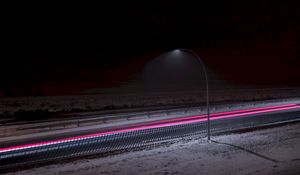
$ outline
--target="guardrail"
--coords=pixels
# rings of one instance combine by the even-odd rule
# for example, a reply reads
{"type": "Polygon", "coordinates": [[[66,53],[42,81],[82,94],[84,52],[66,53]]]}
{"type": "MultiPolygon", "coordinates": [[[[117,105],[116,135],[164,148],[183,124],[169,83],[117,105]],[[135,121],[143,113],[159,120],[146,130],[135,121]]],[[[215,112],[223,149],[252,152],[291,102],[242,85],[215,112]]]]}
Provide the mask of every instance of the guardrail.
{"type": "MultiPolygon", "coordinates": [[[[154,120],[166,118],[179,117],[186,115],[187,113],[192,114],[204,114],[204,107],[185,107],[181,105],[180,107],[173,107],[173,109],[164,109],[151,111],[131,113],[120,114],[98,115],[97,112],[92,113],[88,113],[88,115],[82,115],[76,116],[76,113],[73,113],[75,120],[74,118],[58,120],[54,121],[32,123],[16,125],[8,126],[0,126],[0,137],[6,137],[13,136],[46,132],[53,131],[83,127],[98,125],[99,127],[114,123],[134,123],[139,121],[137,120],[154,120]]],[[[235,104],[232,104],[228,106],[224,105],[216,105],[212,106],[212,111],[224,111],[234,109],[242,109],[248,107],[260,105],[273,104],[281,104],[288,103],[294,100],[288,99],[284,99],[278,100],[270,100],[254,102],[247,102],[235,104]]]]}

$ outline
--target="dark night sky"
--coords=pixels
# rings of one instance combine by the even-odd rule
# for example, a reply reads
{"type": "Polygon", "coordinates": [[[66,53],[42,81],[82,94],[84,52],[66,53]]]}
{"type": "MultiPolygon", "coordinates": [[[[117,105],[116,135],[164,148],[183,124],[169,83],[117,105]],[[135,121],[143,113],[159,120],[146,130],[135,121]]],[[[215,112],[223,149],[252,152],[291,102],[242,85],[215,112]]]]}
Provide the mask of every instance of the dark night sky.
{"type": "Polygon", "coordinates": [[[136,71],[144,64],[156,55],[177,48],[190,48],[196,50],[204,59],[208,66],[228,80],[238,83],[247,84],[259,84],[276,86],[281,85],[299,85],[300,48],[300,2],[295,0],[261,0],[257,1],[243,0],[208,0],[186,1],[153,0],[151,1],[110,1],[110,3],[88,4],[32,4],[22,4],[10,6],[3,23],[6,27],[4,49],[2,53],[0,96],[23,95],[43,95],[63,93],[63,89],[75,83],[79,86],[108,86],[112,86],[111,79],[125,79],[136,71]],[[53,93],[46,91],[54,87],[58,88],[53,93]],[[122,76],[118,76],[121,72],[122,76]]]}

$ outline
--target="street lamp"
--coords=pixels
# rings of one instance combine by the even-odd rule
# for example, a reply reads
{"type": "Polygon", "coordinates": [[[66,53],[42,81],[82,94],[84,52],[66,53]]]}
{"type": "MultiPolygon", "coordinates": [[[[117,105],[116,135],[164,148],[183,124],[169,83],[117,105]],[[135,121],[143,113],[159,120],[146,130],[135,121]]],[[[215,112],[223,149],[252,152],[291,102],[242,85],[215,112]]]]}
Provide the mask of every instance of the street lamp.
{"type": "Polygon", "coordinates": [[[207,71],[203,61],[202,60],[198,55],[198,54],[193,51],[193,50],[181,48],[182,49],[177,49],[172,52],[178,52],[183,51],[181,52],[186,52],[196,57],[197,61],[199,62],[203,69],[205,77],[206,85],[206,97],[207,113],[207,138],[209,142],[210,140],[210,134],[211,136],[210,129],[210,111],[209,96],[208,79],[207,75],[207,71]]]}

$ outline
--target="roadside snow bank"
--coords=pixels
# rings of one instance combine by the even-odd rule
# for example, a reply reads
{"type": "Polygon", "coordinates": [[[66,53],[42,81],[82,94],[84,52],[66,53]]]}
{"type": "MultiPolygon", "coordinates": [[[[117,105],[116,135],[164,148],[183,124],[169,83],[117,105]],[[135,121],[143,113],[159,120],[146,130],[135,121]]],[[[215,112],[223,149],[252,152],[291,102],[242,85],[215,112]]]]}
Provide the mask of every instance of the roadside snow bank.
{"type": "MultiPolygon", "coordinates": [[[[34,97],[0,98],[0,116],[4,117],[26,112],[26,111],[51,112],[89,111],[100,110],[107,110],[124,109],[154,106],[172,105],[193,104],[204,103],[206,99],[205,96],[205,92],[193,91],[188,91],[186,92],[167,92],[139,94],[135,93],[129,94],[107,94],[89,95],[67,96],[34,97]]],[[[238,101],[236,102],[259,100],[286,98],[300,97],[300,88],[247,88],[239,88],[241,89],[233,88],[229,89],[215,90],[210,91],[210,100],[213,102],[222,102],[231,101],[231,102],[238,101]]]]}

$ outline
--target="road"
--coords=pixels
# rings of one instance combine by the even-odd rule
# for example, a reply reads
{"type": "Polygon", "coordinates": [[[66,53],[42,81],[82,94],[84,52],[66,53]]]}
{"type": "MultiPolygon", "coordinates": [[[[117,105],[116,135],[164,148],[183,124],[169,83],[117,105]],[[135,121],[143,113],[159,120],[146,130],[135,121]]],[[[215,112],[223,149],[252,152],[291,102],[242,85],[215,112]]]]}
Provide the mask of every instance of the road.
{"type": "MultiPolygon", "coordinates": [[[[44,163],[48,161],[94,154],[99,153],[105,153],[125,149],[135,148],[155,143],[164,140],[198,134],[204,137],[206,136],[207,122],[207,115],[198,115],[196,116],[190,116],[161,120],[157,121],[145,122],[117,127],[90,133],[89,134],[83,133],[72,136],[57,139],[51,138],[50,141],[48,139],[31,141],[27,143],[18,143],[14,142],[14,145],[1,146],[0,151],[0,169],[7,169],[25,165],[40,163],[44,163]]],[[[212,134],[217,134],[224,131],[229,132],[238,129],[256,127],[266,125],[271,125],[276,123],[300,120],[300,104],[286,104],[273,106],[237,110],[226,112],[220,112],[211,114],[211,121],[212,134]]]]}

